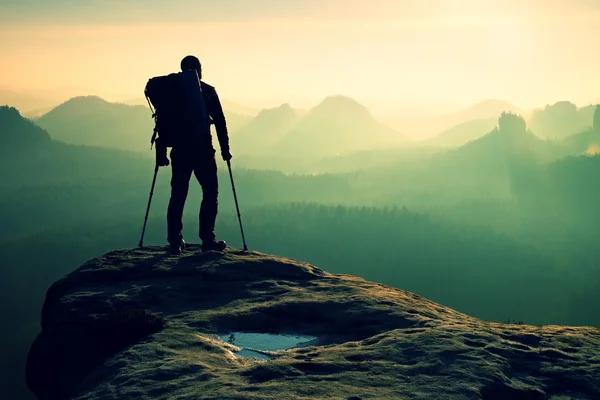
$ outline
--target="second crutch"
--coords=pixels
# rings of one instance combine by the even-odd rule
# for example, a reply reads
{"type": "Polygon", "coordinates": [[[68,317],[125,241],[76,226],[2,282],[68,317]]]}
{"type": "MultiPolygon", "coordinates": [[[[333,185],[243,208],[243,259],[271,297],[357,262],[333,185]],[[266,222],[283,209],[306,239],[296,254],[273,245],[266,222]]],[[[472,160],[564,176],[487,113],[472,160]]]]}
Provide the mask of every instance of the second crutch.
{"type": "Polygon", "coordinates": [[[236,207],[238,219],[240,227],[243,244],[243,248],[245,252],[248,250],[245,239],[242,223],[241,216],[238,203],[236,191],[234,182],[233,177],[230,160],[227,160],[227,163],[231,182],[234,199],[236,207]]]}

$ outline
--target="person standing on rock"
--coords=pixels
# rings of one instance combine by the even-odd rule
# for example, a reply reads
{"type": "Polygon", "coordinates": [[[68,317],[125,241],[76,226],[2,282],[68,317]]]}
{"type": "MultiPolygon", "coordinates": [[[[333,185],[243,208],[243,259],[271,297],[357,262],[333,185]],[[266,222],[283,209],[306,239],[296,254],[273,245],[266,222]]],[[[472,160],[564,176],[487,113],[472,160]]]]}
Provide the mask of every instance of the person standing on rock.
{"type": "MultiPolygon", "coordinates": [[[[211,135],[207,135],[201,142],[187,143],[173,146],[170,154],[172,171],[171,186],[171,194],[167,214],[169,251],[180,254],[185,245],[182,234],[183,222],[183,211],[189,188],[189,182],[193,173],[201,186],[203,195],[199,216],[199,235],[202,242],[202,250],[224,250],[226,246],[225,241],[216,240],[214,231],[218,208],[218,183],[216,157],[211,135]]],[[[191,70],[196,70],[199,78],[203,97],[207,113],[215,126],[223,160],[228,162],[232,157],[230,151],[228,133],[225,116],[216,91],[214,87],[202,81],[202,71],[200,62],[198,58],[190,55],[183,58],[180,65],[182,71],[191,70]]]]}

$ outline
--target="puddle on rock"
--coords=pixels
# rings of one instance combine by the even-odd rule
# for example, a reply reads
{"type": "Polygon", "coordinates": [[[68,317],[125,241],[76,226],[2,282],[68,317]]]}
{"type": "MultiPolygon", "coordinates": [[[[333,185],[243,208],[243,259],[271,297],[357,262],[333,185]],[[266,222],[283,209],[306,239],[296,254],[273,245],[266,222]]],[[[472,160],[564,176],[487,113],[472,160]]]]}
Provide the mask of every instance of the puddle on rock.
{"type": "Polygon", "coordinates": [[[220,339],[242,349],[234,354],[240,357],[256,358],[266,360],[273,359],[267,354],[262,353],[261,351],[269,351],[284,350],[313,345],[317,338],[313,336],[301,335],[279,334],[257,333],[233,332],[219,335],[220,339]]]}

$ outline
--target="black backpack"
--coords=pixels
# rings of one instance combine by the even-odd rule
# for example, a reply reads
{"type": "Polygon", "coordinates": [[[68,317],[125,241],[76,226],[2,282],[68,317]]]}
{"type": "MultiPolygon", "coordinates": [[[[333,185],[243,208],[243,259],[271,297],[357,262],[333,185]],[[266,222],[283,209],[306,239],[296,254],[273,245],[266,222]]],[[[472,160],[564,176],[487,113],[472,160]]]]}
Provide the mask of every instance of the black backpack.
{"type": "Polygon", "coordinates": [[[195,71],[191,70],[151,78],[145,88],[145,93],[150,106],[154,106],[153,115],[155,126],[150,145],[156,143],[162,147],[172,147],[179,143],[184,143],[194,138],[185,136],[190,134],[199,135],[206,134],[210,135],[210,122],[207,116],[206,108],[199,79],[195,71]]]}

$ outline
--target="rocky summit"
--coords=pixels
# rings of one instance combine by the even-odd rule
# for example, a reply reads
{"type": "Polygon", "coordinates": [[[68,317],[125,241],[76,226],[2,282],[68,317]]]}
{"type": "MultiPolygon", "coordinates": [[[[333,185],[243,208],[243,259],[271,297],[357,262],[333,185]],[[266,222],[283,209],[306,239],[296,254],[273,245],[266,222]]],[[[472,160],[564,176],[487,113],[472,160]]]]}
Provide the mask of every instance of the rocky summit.
{"type": "Polygon", "coordinates": [[[250,251],[201,252],[199,247],[192,245],[181,255],[168,255],[163,247],[117,250],[89,261],[50,287],[42,310],[42,331],[29,351],[26,383],[39,399],[379,399],[586,400],[600,399],[600,330],[585,327],[533,326],[484,322],[408,292],[347,275],[333,275],[309,264],[250,251]]]}

